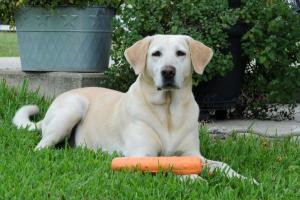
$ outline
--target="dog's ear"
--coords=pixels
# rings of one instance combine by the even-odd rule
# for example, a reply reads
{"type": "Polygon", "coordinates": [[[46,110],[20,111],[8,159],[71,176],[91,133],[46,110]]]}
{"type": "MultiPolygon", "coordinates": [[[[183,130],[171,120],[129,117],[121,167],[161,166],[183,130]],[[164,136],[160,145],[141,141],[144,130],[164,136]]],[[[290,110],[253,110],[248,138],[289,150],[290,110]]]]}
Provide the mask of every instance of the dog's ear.
{"type": "Polygon", "coordinates": [[[138,41],[130,47],[126,49],[124,54],[128,62],[134,70],[137,75],[143,72],[145,68],[147,56],[147,53],[150,41],[150,36],[148,36],[143,39],[138,41]]]}
{"type": "Polygon", "coordinates": [[[203,72],[206,66],[210,61],[213,55],[213,53],[212,49],[206,46],[202,43],[191,38],[192,37],[187,37],[188,39],[188,44],[189,44],[192,64],[195,72],[201,75],[203,72]]]}

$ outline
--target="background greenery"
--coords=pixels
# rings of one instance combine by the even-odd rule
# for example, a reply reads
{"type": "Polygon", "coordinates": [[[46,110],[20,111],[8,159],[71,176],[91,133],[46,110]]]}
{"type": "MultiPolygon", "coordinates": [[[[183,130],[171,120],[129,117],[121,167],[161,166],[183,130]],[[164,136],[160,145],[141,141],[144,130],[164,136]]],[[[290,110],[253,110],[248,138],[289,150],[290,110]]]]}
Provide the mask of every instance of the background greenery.
{"type": "Polygon", "coordinates": [[[135,79],[134,75],[123,55],[124,50],[138,40],[146,36],[156,34],[184,34],[189,35],[214,49],[214,58],[207,67],[203,76],[194,76],[194,82],[197,83],[211,79],[216,74],[221,74],[223,75],[233,67],[231,55],[229,51],[229,45],[227,41],[228,37],[226,31],[236,22],[237,17],[234,10],[228,8],[227,0],[220,0],[217,4],[213,1],[209,0],[203,0],[197,1],[187,0],[183,1],[179,0],[169,0],[161,1],[151,0],[147,1],[137,0],[133,0],[120,10],[120,18],[114,21],[113,42],[113,48],[112,57],[115,62],[114,66],[105,72],[108,78],[104,85],[108,87],[123,91],[126,91],[131,84],[135,79]]]}
{"type": "Polygon", "coordinates": [[[208,158],[226,162],[243,175],[255,178],[262,184],[258,186],[252,185],[251,182],[224,178],[218,172],[209,177],[205,169],[202,176],[206,181],[182,182],[177,177],[170,174],[167,178],[161,174],[156,175],[127,172],[112,172],[110,168],[112,158],[117,155],[110,156],[100,151],[96,152],[81,148],[72,149],[67,146],[61,148],[33,151],[41,136],[37,131],[30,132],[23,129],[18,130],[11,123],[12,118],[17,109],[24,104],[37,104],[42,112],[32,120],[40,120],[50,104],[50,100],[39,96],[34,92],[28,92],[26,84],[18,89],[9,89],[5,83],[0,82],[0,153],[0,189],[1,199],[154,199],[230,199],[300,199],[300,156],[299,144],[288,138],[284,140],[275,139],[271,141],[254,137],[239,137],[234,135],[225,140],[214,140],[209,137],[205,127],[200,130],[201,148],[202,154],[208,158]]]}
{"type": "Polygon", "coordinates": [[[245,108],[244,112],[248,117],[266,119],[269,117],[277,119],[282,119],[286,118],[291,119],[293,116],[293,109],[295,105],[295,101],[300,90],[300,28],[300,13],[297,14],[290,9],[284,1],[279,0],[273,1],[244,1],[244,9],[242,9],[240,19],[248,24],[249,30],[243,37],[243,48],[250,61],[254,61],[247,66],[244,81],[242,100],[240,105],[245,108]],[[286,104],[286,112],[282,111],[278,112],[279,107],[283,104],[286,104]]]}
{"type": "Polygon", "coordinates": [[[187,34],[204,43],[214,49],[214,56],[211,62],[206,68],[203,76],[194,75],[194,83],[199,84],[210,79],[217,74],[224,75],[232,69],[233,65],[229,49],[227,30],[237,22],[247,24],[249,31],[243,36],[243,49],[249,61],[244,79],[244,83],[238,109],[238,113],[243,113],[243,117],[265,119],[269,117],[275,119],[292,118],[297,95],[300,87],[300,67],[291,67],[293,63],[300,62],[300,45],[295,44],[300,41],[300,15],[295,13],[283,0],[259,0],[243,1],[240,9],[229,9],[227,0],[214,1],[206,0],[167,0],[161,1],[151,0],[147,1],[137,0],[129,0],[130,4],[120,10],[120,18],[116,19],[113,34],[113,59],[116,63],[105,72],[108,78],[101,85],[125,92],[135,79],[135,75],[129,67],[123,55],[124,50],[138,40],[148,35],[159,34],[187,34]],[[287,104],[287,109],[275,113],[282,104],[287,104]]]}
{"type": "MultiPolygon", "coordinates": [[[[244,78],[244,82],[236,113],[242,113],[242,117],[265,119],[292,119],[297,95],[300,89],[300,68],[294,63],[300,63],[300,14],[296,14],[283,0],[253,0],[249,1],[243,0],[241,8],[237,9],[230,9],[227,0],[214,1],[206,0],[163,0],[159,1],[153,0],[146,1],[138,0],[127,0],[119,10],[119,17],[114,20],[113,45],[112,57],[116,64],[105,72],[107,79],[100,85],[122,91],[126,91],[136,77],[123,56],[124,50],[138,40],[148,35],[159,34],[187,34],[203,42],[214,49],[214,56],[211,63],[207,67],[203,76],[194,75],[194,85],[201,84],[218,74],[224,75],[233,68],[230,52],[227,32],[230,27],[237,22],[241,22],[247,25],[249,30],[243,37],[243,50],[249,59],[244,78]],[[285,110],[280,109],[281,105],[285,105],[285,110]]],[[[90,4],[106,4],[116,9],[122,1],[109,1],[103,0],[92,1],[70,0],[62,1],[32,0],[13,1],[3,0],[0,3],[0,15],[2,19],[12,19],[12,11],[21,5],[41,5],[48,8],[54,8],[59,5],[73,5],[84,6],[90,4]]],[[[0,38],[0,56],[17,55],[13,37],[8,38],[1,33],[0,38]]]]}

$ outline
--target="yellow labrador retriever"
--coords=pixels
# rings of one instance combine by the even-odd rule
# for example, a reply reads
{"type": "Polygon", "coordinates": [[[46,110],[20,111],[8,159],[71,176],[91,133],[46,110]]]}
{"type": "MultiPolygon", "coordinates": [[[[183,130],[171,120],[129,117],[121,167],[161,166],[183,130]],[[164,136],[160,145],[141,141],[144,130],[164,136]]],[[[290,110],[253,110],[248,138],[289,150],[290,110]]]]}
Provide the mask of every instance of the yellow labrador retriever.
{"type": "Polygon", "coordinates": [[[58,96],[49,108],[43,120],[37,123],[31,122],[29,116],[38,113],[38,107],[33,105],[25,106],[18,110],[13,120],[14,124],[18,127],[33,129],[37,128],[42,130],[42,138],[35,149],[39,149],[54,146],[71,135],[72,129],[76,128],[74,134],[74,140],[75,146],[81,146],[93,149],[101,149],[110,153],[116,151],[128,156],[199,156],[208,167],[210,171],[217,169],[223,170],[228,177],[246,178],[237,173],[224,163],[206,159],[200,154],[199,145],[199,134],[198,121],[199,109],[192,93],[192,70],[201,75],[212,57],[213,52],[210,48],[188,36],[180,35],[157,35],[147,37],[137,42],[125,51],[125,57],[133,68],[138,77],[127,93],[123,93],[107,89],[94,87],[71,90],[58,96]]]}

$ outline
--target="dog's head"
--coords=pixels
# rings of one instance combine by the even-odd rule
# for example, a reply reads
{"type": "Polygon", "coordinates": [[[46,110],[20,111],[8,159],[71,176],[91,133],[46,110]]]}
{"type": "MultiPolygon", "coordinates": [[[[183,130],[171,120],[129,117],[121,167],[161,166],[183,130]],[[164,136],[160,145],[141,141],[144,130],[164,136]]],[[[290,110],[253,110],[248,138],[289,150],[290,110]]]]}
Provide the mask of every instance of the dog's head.
{"type": "Polygon", "coordinates": [[[187,78],[191,78],[192,70],[201,75],[212,57],[213,53],[211,49],[200,42],[195,40],[188,36],[182,35],[155,35],[153,36],[149,36],[137,42],[130,47],[126,49],[125,54],[126,59],[133,68],[136,74],[145,74],[152,78],[155,85],[158,90],[165,89],[163,90],[177,89],[182,87],[184,82],[187,78]]]}

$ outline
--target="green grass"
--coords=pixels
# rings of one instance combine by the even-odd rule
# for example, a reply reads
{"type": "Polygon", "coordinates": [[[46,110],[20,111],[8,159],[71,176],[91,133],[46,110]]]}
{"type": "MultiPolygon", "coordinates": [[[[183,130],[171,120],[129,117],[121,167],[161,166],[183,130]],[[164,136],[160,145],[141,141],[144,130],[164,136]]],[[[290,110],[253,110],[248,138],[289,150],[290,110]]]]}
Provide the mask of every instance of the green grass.
{"type": "Polygon", "coordinates": [[[19,51],[18,47],[17,36],[15,32],[0,32],[0,57],[10,57],[19,56],[19,51]]]}
{"type": "Polygon", "coordinates": [[[111,172],[110,164],[113,157],[100,151],[96,152],[80,148],[74,149],[67,147],[60,149],[48,149],[34,152],[34,148],[41,136],[38,132],[29,132],[25,130],[18,130],[11,124],[11,120],[17,108],[22,105],[31,103],[40,105],[41,114],[33,120],[40,120],[49,105],[49,100],[40,97],[35,93],[28,92],[25,86],[18,89],[8,89],[4,83],[0,83],[0,189],[0,199],[136,199],[230,199],[300,199],[300,147],[290,139],[272,141],[251,137],[244,138],[233,136],[224,141],[210,139],[205,129],[201,129],[201,148],[203,155],[209,158],[226,162],[236,170],[246,176],[256,178],[262,185],[254,186],[250,182],[224,178],[218,172],[213,176],[208,176],[206,172],[201,176],[207,181],[181,182],[176,176],[170,175],[166,177],[161,175],[153,176],[148,174],[125,172],[111,172]]]}

